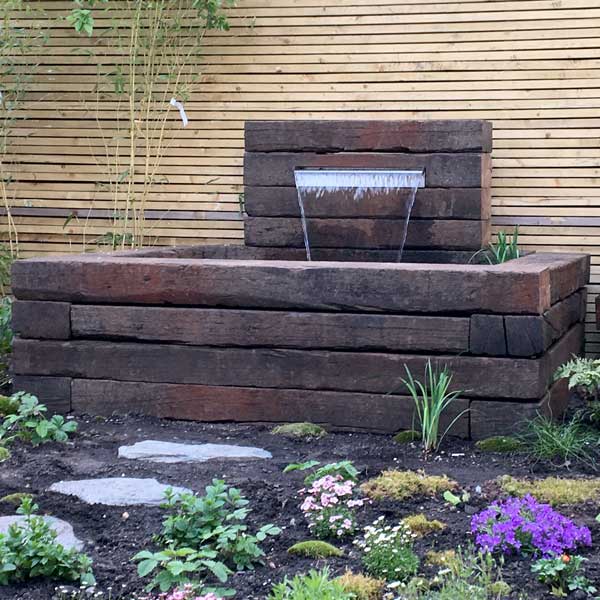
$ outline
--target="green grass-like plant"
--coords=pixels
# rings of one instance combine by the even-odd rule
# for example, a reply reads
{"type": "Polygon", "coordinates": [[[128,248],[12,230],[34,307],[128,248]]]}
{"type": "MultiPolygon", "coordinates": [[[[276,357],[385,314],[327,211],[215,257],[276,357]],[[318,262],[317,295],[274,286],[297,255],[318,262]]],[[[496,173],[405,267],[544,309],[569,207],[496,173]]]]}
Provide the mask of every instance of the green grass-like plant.
{"type": "Polygon", "coordinates": [[[340,557],[344,554],[342,550],[329,543],[319,540],[307,540],[296,543],[288,549],[288,553],[291,554],[316,559],[335,557],[340,557]]]}
{"type": "Polygon", "coordinates": [[[275,585],[272,590],[268,600],[353,600],[352,594],[344,590],[341,584],[337,581],[330,578],[328,568],[320,571],[311,570],[308,574],[297,575],[291,579],[287,578],[282,582],[275,585]]]}
{"type": "Polygon", "coordinates": [[[503,231],[498,232],[497,237],[497,241],[489,244],[488,247],[475,253],[471,259],[471,261],[482,255],[486,261],[491,265],[500,264],[516,259],[520,258],[522,254],[518,244],[519,236],[519,227],[515,226],[512,236],[503,231]]]}
{"type": "Polygon", "coordinates": [[[319,425],[306,422],[300,423],[292,423],[280,425],[272,429],[271,433],[275,435],[280,435],[291,438],[307,440],[321,438],[327,435],[327,431],[319,425]]]}
{"type": "Polygon", "coordinates": [[[375,500],[385,499],[402,500],[417,496],[431,496],[457,488],[457,483],[446,476],[431,476],[412,471],[386,470],[378,476],[367,481],[361,485],[361,490],[369,497],[375,500]]]}
{"type": "Polygon", "coordinates": [[[598,433],[584,423],[581,414],[575,415],[571,420],[563,422],[556,421],[549,417],[540,414],[527,423],[525,431],[520,439],[525,453],[529,455],[535,461],[547,461],[564,466],[569,466],[574,463],[583,463],[594,468],[596,461],[594,453],[598,446],[598,433]]]}
{"type": "Polygon", "coordinates": [[[404,366],[408,377],[402,380],[408,389],[414,403],[422,440],[423,448],[426,454],[436,450],[452,427],[468,410],[463,411],[453,419],[444,432],[440,434],[440,420],[443,414],[462,392],[458,391],[450,391],[452,376],[449,370],[445,367],[441,370],[432,366],[431,360],[428,360],[425,369],[425,383],[415,380],[407,365],[404,366]]]}
{"type": "Polygon", "coordinates": [[[39,507],[29,498],[24,498],[17,512],[25,517],[25,522],[11,525],[7,534],[0,534],[0,585],[7,585],[38,578],[79,583],[86,585],[93,585],[95,581],[91,568],[92,562],[88,556],[73,549],[67,549],[56,541],[57,534],[43,518],[35,514],[39,507]]]}

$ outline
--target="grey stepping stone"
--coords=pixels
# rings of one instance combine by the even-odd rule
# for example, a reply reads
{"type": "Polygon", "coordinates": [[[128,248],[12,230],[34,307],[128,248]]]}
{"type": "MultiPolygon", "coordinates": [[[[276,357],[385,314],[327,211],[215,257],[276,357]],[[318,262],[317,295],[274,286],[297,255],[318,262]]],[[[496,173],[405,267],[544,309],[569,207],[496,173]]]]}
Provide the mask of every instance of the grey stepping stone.
{"type": "Polygon", "coordinates": [[[123,446],[119,448],[119,458],[138,459],[161,463],[202,462],[214,459],[272,459],[271,453],[260,448],[221,444],[191,444],[146,440],[130,446],[123,446]]]}
{"type": "Polygon", "coordinates": [[[119,477],[113,478],[61,481],[50,486],[49,491],[74,496],[89,504],[100,504],[112,506],[131,506],[135,505],[156,506],[165,501],[164,491],[170,488],[176,493],[191,493],[189,489],[159,483],[156,479],[144,478],[131,478],[119,477]]]}
{"type": "MultiPolygon", "coordinates": [[[[78,551],[83,550],[84,543],[75,536],[72,526],[67,522],[57,518],[48,516],[41,517],[56,531],[57,535],[56,541],[67,549],[74,549],[78,551]]],[[[0,517],[0,534],[7,534],[9,527],[13,524],[25,524],[26,516],[15,515],[11,516],[0,517]]]]}

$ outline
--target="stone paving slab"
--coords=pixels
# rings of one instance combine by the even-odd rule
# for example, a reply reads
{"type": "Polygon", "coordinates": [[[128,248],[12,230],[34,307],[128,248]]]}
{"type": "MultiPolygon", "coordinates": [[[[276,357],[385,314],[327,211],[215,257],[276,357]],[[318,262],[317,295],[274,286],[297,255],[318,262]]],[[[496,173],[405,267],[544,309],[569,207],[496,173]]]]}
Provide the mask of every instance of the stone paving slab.
{"type": "MultiPolygon", "coordinates": [[[[75,536],[72,526],[67,522],[57,518],[48,516],[41,517],[56,531],[57,535],[56,541],[67,549],[74,549],[79,551],[83,549],[84,543],[75,536]]],[[[20,515],[8,516],[0,517],[0,534],[7,534],[9,527],[13,524],[24,524],[27,517],[20,515]]]]}
{"type": "Polygon", "coordinates": [[[145,460],[160,463],[203,462],[213,459],[272,459],[271,453],[261,448],[222,444],[188,444],[149,440],[145,440],[129,446],[123,446],[119,448],[119,458],[145,460]]]}
{"type": "Polygon", "coordinates": [[[88,504],[100,504],[112,506],[132,506],[137,505],[156,506],[165,501],[164,492],[170,488],[176,493],[192,492],[189,489],[175,486],[171,486],[160,483],[155,479],[145,478],[133,478],[119,477],[117,478],[89,479],[85,480],[61,481],[51,485],[49,491],[77,497],[88,504]]]}

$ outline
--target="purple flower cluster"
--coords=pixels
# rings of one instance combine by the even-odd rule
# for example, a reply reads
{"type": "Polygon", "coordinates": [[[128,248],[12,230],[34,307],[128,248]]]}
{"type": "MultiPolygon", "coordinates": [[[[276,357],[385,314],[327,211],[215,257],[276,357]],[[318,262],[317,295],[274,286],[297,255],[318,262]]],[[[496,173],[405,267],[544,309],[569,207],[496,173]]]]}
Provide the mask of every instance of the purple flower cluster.
{"type": "Polygon", "coordinates": [[[551,505],[539,503],[531,494],[521,498],[510,498],[502,502],[495,502],[487,508],[473,517],[471,523],[471,530],[474,535],[477,546],[486,551],[492,552],[500,551],[506,555],[514,552],[546,557],[561,554],[566,551],[575,549],[579,545],[591,545],[591,532],[586,526],[579,527],[571,520],[552,509],[551,505]]]}

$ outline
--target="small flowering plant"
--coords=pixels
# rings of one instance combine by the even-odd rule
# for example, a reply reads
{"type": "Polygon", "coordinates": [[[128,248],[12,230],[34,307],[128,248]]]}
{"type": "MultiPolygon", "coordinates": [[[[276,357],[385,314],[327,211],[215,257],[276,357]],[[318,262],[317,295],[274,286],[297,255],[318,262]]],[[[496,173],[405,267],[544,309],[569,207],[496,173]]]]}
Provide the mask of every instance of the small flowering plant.
{"type": "Polygon", "coordinates": [[[587,578],[579,572],[586,559],[581,556],[564,554],[563,555],[540,559],[533,563],[531,569],[534,574],[537,574],[539,581],[548,585],[551,589],[552,595],[559,597],[566,597],[571,591],[580,590],[588,594],[592,594],[597,591],[587,578]]]}
{"type": "Polygon", "coordinates": [[[385,518],[381,515],[372,525],[365,527],[363,538],[355,540],[354,544],[360,548],[363,554],[363,563],[367,572],[371,575],[386,580],[393,587],[407,580],[417,572],[420,560],[413,550],[413,543],[416,536],[405,523],[401,522],[396,526],[385,525],[385,518]]]}
{"type": "Polygon", "coordinates": [[[157,596],[143,596],[137,600],[224,600],[219,596],[218,596],[213,593],[207,593],[202,595],[198,595],[193,585],[189,584],[179,589],[168,592],[162,593],[157,596]]]}
{"type": "Polygon", "coordinates": [[[471,530],[474,535],[477,546],[484,551],[508,554],[517,553],[548,558],[572,550],[581,545],[591,545],[591,534],[589,529],[583,526],[579,527],[571,520],[554,510],[550,505],[540,503],[530,495],[520,498],[510,498],[501,502],[495,502],[487,508],[473,517],[471,523],[471,530]]]}
{"type": "Polygon", "coordinates": [[[311,487],[299,491],[305,497],[300,507],[314,535],[319,539],[340,538],[353,534],[356,528],[356,509],[362,507],[367,500],[358,497],[358,490],[354,481],[344,479],[342,475],[327,475],[312,482],[311,487]]]}

